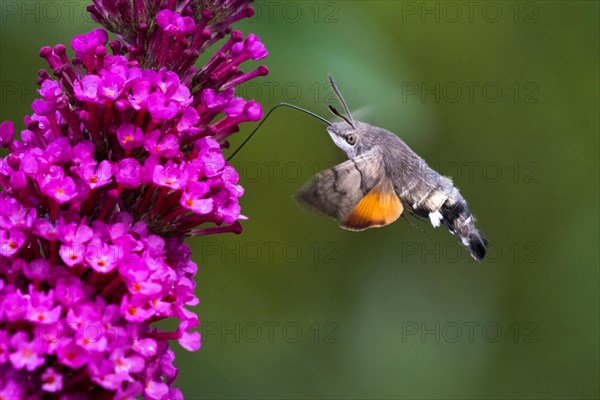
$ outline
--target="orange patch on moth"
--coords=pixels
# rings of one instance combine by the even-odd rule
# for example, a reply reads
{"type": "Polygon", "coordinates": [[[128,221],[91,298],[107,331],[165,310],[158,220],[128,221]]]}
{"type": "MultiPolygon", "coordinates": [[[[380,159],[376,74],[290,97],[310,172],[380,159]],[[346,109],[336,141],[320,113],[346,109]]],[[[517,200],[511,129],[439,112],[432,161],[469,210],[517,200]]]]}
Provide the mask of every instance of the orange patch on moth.
{"type": "Polygon", "coordinates": [[[344,222],[343,227],[353,230],[361,230],[372,227],[378,227],[387,225],[395,221],[402,213],[403,207],[390,182],[386,180],[375,187],[364,197],[358,203],[344,222]]]}

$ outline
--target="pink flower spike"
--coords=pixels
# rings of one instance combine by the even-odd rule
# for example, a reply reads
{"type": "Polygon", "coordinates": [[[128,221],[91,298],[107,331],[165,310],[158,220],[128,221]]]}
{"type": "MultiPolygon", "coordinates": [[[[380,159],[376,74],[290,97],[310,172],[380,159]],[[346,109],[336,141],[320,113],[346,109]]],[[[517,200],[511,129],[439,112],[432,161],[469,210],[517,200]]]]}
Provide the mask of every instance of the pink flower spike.
{"type": "Polygon", "coordinates": [[[239,198],[244,194],[236,171],[226,160],[229,136],[239,131],[243,123],[263,117],[257,102],[239,95],[241,85],[269,72],[266,66],[251,67],[243,63],[268,55],[260,39],[232,29],[232,23],[252,15],[251,0],[188,1],[94,0],[86,7],[94,21],[104,27],[72,38],[72,51],[62,44],[42,48],[39,53],[50,69],[37,72],[38,98],[33,100],[21,132],[15,132],[15,123],[0,121],[0,251],[0,398],[22,399],[47,398],[70,400],[92,398],[183,400],[183,393],[175,387],[178,373],[173,346],[195,352],[201,345],[197,313],[191,309],[200,303],[196,293],[198,267],[185,240],[190,236],[242,232],[239,198]],[[163,320],[172,320],[177,329],[164,331],[163,320]],[[197,64],[202,54],[206,63],[197,64]]]}

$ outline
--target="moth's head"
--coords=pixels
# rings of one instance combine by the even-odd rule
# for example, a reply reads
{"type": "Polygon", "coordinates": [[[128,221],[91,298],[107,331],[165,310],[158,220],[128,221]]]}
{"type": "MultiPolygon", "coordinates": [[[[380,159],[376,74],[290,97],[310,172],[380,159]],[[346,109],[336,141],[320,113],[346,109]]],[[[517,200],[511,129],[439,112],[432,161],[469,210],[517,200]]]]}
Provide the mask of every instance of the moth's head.
{"type": "Polygon", "coordinates": [[[341,114],[335,107],[329,104],[329,108],[332,113],[343,120],[342,122],[337,122],[330,125],[327,130],[336,145],[342,149],[347,154],[349,158],[353,158],[364,153],[372,149],[375,144],[373,139],[373,126],[365,123],[354,120],[350,112],[347,104],[340,92],[333,78],[329,76],[330,83],[333,90],[344,109],[346,115],[341,114]]]}
{"type": "Polygon", "coordinates": [[[343,150],[347,154],[349,158],[353,158],[371,149],[375,143],[374,143],[371,132],[373,128],[371,125],[357,121],[352,121],[352,125],[346,121],[334,123],[326,129],[328,132],[335,144],[343,150]]]}

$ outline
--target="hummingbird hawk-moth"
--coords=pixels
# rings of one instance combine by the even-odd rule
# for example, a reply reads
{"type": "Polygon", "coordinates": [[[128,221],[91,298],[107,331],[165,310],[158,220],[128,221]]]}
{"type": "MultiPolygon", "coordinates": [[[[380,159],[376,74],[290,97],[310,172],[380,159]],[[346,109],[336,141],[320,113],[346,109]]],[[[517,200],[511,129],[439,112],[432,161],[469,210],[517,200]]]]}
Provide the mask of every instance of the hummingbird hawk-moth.
{"type": "Polygon", "coordinates": [[[396,135],[384,129],[354,120],[334,80],[330,77],[331,85],[344,108],[346,115],[341,115],[333,106],[329,108],[344,121],[329,124],[327,131],[336,145],[348,155],[348,160],[332,168],[318,173],[312,182],[303,187],[296,196],[299,202],[338,220],[342,228],[355,231],[388,225],[398,219],[405,209],[417,217],[429,218],[434,228],[443,225],[452,233],[457,235],[476,260],[485,258],[488,242],[475,225],[475,220],[465,200],[450,179],[435,172],[407,145],[396,135]]]}
{"type": "Polygon", "coordinates": [[[248,137],[232,154],[227,160],[231,160],[252,137],[275,109],[284,106],[304,112],[328,124],[327,131],[336,145],[346,153],[349,159],[334,167],[318,173],[313,180],[298,192],[297,201],[338,220],[342,228],[355,231],[388,225],[398,219],[405,210],[418,217],[429,219],[434,227],[444,225],[452,234],[456,234],[475,259],[480,260],[486,256],[488,242],[475,225],[475,220],[464,199],[450,179],[439,174],[428,166],[425,161],[398,137],[390,131],[353,119],[348,107],[331,75],[329,81],[346,114],[342,115],[331,105],[330,110],[344,121],[332,123],[320,116],[293,104],[281,103],[272,108],[248,137]]]}

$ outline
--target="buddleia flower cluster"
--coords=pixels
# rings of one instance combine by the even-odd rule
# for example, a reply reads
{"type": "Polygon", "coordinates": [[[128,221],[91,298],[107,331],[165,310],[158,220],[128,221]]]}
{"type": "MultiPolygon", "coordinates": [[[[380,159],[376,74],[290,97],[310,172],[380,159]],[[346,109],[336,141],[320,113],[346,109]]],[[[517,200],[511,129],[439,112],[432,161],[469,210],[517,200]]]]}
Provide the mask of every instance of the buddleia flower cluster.
{"type": "Polygon", "coordinates": [[[236,97],[235,87],[269,71],[263,66],[243,72],[243,63],[268,56],[258,37],[231,30],[231,24],[253,14],[248,0],[95,0],[88,8],[94,19],[104,27],[72,39],[70,52],[64,44],[40,49],[50,69],[38,72],[39,98],[33,101],[31,115],[24,118],[25,129],[15,136],[13,122],[0,123],[0,146],[6,149],[0,166],[0,399],[94,399],[115,398],[182,399],[182,394],[174,385],[177,374],[171,344],[175,342],[191,352],[200,348],[199,320],[190,308],[198,304],[195,289],[196,266],[184,238],[192,236],[241,231],[239,198],[243,193],[238,174],[222,156],[229,137],[245,122],[260,120],[263,111],[257,102],[236,97]],[[222,45],[202,67],[196,67],[196,60],[206,49],[218,43],[222,45]],[[160,330],[154,325],[165,318],[178,321],[173,331],[160,330]]]}

